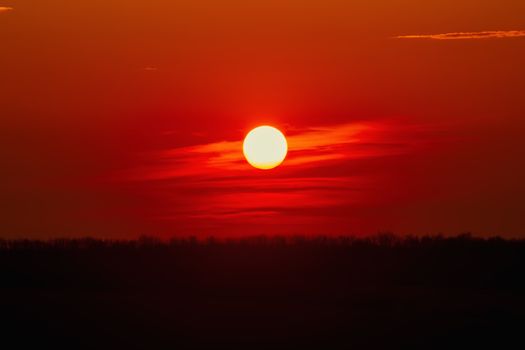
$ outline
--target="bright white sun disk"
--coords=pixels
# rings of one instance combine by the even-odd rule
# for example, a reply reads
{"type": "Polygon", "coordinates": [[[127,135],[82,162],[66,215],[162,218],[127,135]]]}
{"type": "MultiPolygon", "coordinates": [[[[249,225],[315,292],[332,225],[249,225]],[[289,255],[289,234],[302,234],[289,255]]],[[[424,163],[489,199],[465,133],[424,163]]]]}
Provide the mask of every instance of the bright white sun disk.
{"type": "Polygon", "coordinates": [[[265,170],[275,168],[283,162],[287,154],[288,148],[286,139],[282,132],[271,126],[264,125],[251,130],[244,139],[243,148],[243,152],[249,164],[256,168],[265,170]]]}

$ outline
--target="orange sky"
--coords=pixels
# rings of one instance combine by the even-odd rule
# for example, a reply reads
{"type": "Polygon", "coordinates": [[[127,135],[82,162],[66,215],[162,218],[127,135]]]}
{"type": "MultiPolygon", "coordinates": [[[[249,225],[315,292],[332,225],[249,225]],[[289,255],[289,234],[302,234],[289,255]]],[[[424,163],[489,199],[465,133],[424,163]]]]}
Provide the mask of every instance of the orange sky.
{"type": "Polygon", "coordinates": [[[137,235],[290,233],[367,234],[382,230],[418,234],[471,232],[524,237],[525,162],[522,154],[525,147],[525,2],[518,0],[489,1],[441,0],[341,1],[258,0],[248,1],[167,1],[80,0],[18,1],[0,0],[0,160],[0,219],[3,237],[39,237],[76,236],[133,237],[137,235]],[[249,129],[261,124],[277,125],[290,139],[290,153],[284,164],[273,171],[261,173],[244,163],[240,143],[249,129]]]}

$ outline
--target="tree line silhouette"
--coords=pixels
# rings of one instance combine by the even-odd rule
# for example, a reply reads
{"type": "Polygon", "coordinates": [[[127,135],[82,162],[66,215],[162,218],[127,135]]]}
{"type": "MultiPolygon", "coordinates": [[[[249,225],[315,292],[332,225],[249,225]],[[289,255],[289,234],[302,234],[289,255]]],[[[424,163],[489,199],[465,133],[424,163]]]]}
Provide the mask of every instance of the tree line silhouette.
{"type": "Polygon", "coordinates": [[[451,344],[469,346],[480,344],[503,348],[505,342],[520,339],[525,311],[523,272],[525,268],[525,239],[480,238],[465,234],[453,237],[433,236],[398,236],[391,234],[380,234],[370,237],[343,237],[259,236],[231,239],[189,237],[166,240],[145,236],[136,240],[62,239],[46,240],[0,240],[0,302],[2,335],[28,347],[34,339],[39,343],[97,347],[150,349],[155,348],[228,346],[232,348],[266,348],[274,346],[330,348],[353,347],[379,348],[406,347],[442,348],[451,344]]]}
{"type": "Polygon", "coordinates": [[[192,291],[213,284],[218,291],[223,287],[241,288],[240,281],[261,287],[275,283],[286,283],[289,288],[295,287],[291,283],[316,285],[337,284],[338,290],[356,284],[376,284],[462,286],[493,288],[515,288],[524,286],[524,279],[518,277],[525,266],[525,240],[508,240],[497,237],[479,238],[466,234],[453,237],[433,236],[398,236],[391,234],[380,234],[369,237],[350,237],[258,236],[233,239],[208,238],[200,239],[193,237],[166,240],[145,236],[135,240],[104,240],[89,238],[76,239],[32,240],[0,240],[0,286],[85,287],[131,287],[146,288],[161,285],[165,288],[176,287],[182,292],[186,289],[192,291]]]}

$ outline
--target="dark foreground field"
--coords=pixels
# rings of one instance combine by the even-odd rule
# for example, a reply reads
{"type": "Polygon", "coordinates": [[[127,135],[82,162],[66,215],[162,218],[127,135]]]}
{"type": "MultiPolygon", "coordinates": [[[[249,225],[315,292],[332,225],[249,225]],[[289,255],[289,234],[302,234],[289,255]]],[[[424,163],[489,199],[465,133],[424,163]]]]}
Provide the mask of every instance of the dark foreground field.
{"type": "Polygon", "coordinates": [[[133,349],[218,347],[250,349],[257,348],[302,348],[307,346],[320,349],[365,348],[451,348],[483,345],[498,348],[521,348],[525,340],[525,241],[485,240],[462,236],[448,239],[437,237],[399,239],[385,235],[367,239],[349,239],[253,238],[230,242],[180,240],[163,243],[150,239],[135,241],[62,240],[46,242],[28,241],[0,241],[0,333],[3,344],[16,344],[8,348],[47,347],[133,349]]]}

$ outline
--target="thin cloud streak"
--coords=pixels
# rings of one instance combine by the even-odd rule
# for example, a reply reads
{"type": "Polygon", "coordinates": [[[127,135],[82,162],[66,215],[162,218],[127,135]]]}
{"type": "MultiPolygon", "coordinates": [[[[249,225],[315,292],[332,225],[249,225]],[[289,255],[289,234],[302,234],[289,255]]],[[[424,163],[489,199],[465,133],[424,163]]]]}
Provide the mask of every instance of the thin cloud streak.
{"type": "Polygon", "coordinates": [[[508,38],[525,37],[525,30],[514,30],[510,31],[492,31],[470,32],[457,32],[438,34],[427,34],[405,35],[397,36],[394,38],[401,39],[422,39],[445,40],[459,40],[480,39],[503,38],[508,38]]]}
{"type": "Polygon", "coordinates": [[[14,9],[11,7],[0,6],[0,13],[5,12],[11,11],[14,9]]]}
{"type": "Polygon", "coordinates": [[[357,179],[353,182],[351,178],[336,178],[328,177],[320,179],[308,178],[302,179],[301,188],[296,188],[293,183],[268,180],[263,184],[259,183],[247,184],[248,180],[241,186],[226,187],[230,182],[223,184],[218,181],[218,188],[207,191],[201,190],[196,192],[192,191],[191,200],[180,199],[181,193],[177,191],[171,192],[179,194],[172,198],[173,204],[168,212],[157,219],[174,220],[182,217],[215,219],[221,221],[241,217],[248,219],[260,219],[261,215],[267,219],[281,215],[285,212],[305,210],[309,212],[314,212],[318,209],[327,207],[334,208],[356,201],[356,196],[360,192],[355,190],[354,186],[358,186],[361,181],[357,179]],[[320,187],[319,183],[331,181],[335,180],[333,184],[324,188],[320,187]],[[276,182],[276,188],[272,188],[276,182]]]}

